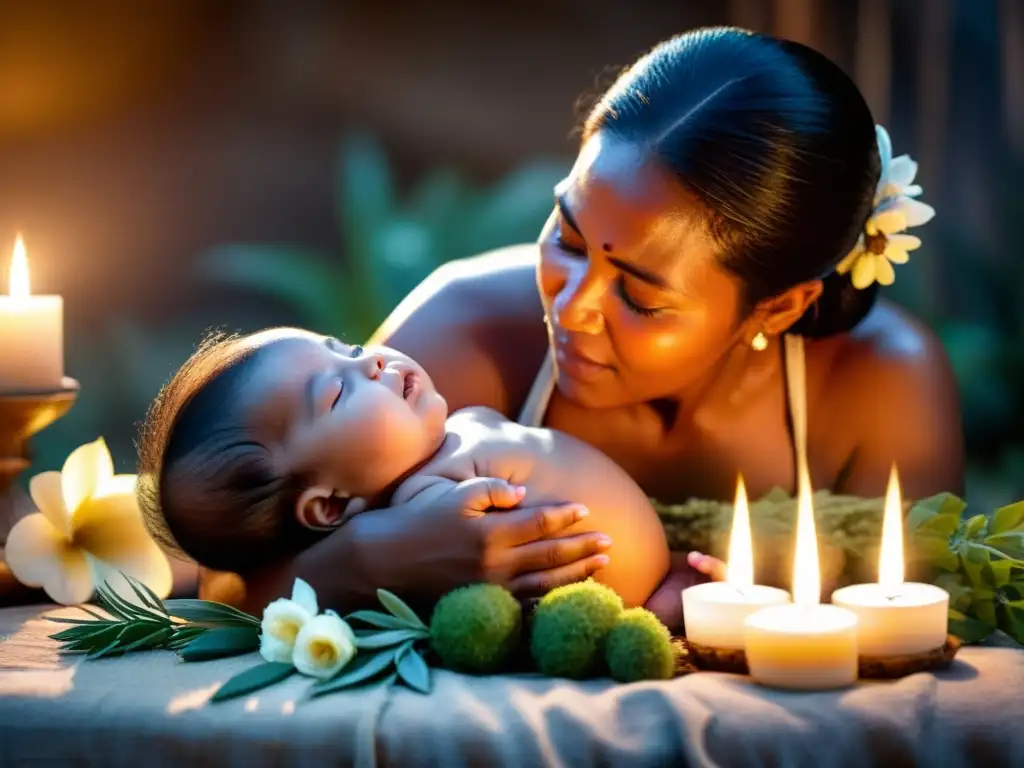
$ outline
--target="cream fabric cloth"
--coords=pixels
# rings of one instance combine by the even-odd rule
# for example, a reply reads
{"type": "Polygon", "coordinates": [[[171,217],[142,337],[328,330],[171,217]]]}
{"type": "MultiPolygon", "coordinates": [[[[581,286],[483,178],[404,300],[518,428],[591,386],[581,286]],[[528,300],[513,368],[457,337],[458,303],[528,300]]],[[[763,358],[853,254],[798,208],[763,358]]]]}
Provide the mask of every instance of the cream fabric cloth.
{"type": "Polygon", "coordinates": [[[1024,652],[1010,648],[964,648],[952,668],[937,674],[919,674],[892,683],[863,683],[847,691],[809,694],[783,693],[759,688],[744,677],[704,672],[666,682],[615,685],[606,680],[575,682],[531,676],[471,677],[435,670],[433,694],[426,696],[401,689],[333,694],[317,700],[302,701],[309,679],[294,678],[250,697],[212,706],[205,702],[219,683],[259,661],[257,655],[185,665],[167,651],[96,661],[59,657],[56,643],[45,637],[62,627],[41,617],[71,610],[41,606],[0,609],[0,724],[0,766],[237,766],[426,765],[453,768],[466,765],[777,766],[819,768],[882,766],[1008,766],[1024,764],[1024,652]]]}

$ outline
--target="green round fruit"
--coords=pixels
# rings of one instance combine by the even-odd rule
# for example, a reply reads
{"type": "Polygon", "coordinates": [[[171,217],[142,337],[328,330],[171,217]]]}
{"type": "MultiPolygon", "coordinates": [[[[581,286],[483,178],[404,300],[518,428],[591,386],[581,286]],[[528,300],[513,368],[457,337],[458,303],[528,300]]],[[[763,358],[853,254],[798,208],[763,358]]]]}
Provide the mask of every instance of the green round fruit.
{"type": "Polygon", "coordinates": [[[503,588],[492,584],[475,584],[454,590],[445,595],[435,607],[430,624],[431,644],[444,666],[457,671],[478,674],[496,672],[520,643],[522,611],[519,601],[503,588]]]}
{"type": "Polygon", "coordinates": [[[584,582],[567,585],[551,591],[537,604],[531,636],[531,652],[540,672],[549,676],[583,679],[601,671],[605,638],[623,609],[622,599],[611,589],[589,579],[584,582]]]}
{"type": "Polygon", "coordinates": [[[622,613],[608,634],[605,644],[605,657],[610,675],[613,679],[624,683],[645,680],[670,679],[675,673],[675,654],[671,642],[671,636],[668,630],[652,612],[642,608],[633,608],[622,613]]]}

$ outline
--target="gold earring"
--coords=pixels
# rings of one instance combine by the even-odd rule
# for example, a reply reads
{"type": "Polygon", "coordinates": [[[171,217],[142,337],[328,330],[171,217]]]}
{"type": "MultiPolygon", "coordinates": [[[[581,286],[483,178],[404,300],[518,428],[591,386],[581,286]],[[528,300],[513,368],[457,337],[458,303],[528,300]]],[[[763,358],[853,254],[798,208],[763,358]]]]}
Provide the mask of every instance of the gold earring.
{"type": "Polygon", "coordinates": [[[751,348],[756,351],[760,352],[765,350],[768,346],[768,342],[767,338],[763,332],[758,332],[751,342],[751,348]]]}

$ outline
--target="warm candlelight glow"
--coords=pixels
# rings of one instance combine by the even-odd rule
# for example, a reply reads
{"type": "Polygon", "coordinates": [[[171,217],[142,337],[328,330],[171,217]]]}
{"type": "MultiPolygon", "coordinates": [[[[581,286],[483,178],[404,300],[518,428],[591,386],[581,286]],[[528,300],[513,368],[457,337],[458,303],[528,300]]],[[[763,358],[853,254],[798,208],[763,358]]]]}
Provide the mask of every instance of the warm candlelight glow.
{"type": "Polygon", "coordinates": [[[27,255],[22,237],[19,233],[16,238],[12,256],[9,277],[9,296],[22,298],[30,295],[30,286],[27,255]]]}
{"type": "Polygon", "coordinates": [[[891,469],[885,503],[879,561],[878,583],[885,588],[896,588],[904,582],[904,569],[902,503],[896,467],[894,463],[891,469]]]}
{"type": "Polygon", "coordinates": [[[821,591],[818,548],[812,501],[811,482],[805,467],[800,472],[797,528],[792,591],[794,603],[798,605],[811,606],[820,604],[820,589],[821,591]]]}
{"type": "Polygon", "coordinates": [[[727,583],[737,587],[749,587],[754,585],[752,538],[747,495],[741,475],[738,480],[728,552],[727,575],[727,583]]]}

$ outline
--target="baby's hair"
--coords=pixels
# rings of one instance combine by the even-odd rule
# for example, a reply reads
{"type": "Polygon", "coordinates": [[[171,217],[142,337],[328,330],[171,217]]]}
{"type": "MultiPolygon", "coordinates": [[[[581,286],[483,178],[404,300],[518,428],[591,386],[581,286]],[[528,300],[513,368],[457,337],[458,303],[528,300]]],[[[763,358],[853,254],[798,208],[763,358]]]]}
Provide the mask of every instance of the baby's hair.
{"type": "Polygon", "coordinates": [[[244,574],[309,546],[322,536],[300,526],[291,510],[306,484],[302,476],[282,476],[276,469],[270,449],[263,441],[241,405],[241,393],[260,354],[261,346],[244,343],[245,337],[214,332],[206,337],[197,349],[162,388],[150,408],[140,434],[138,499],[146,526],[153,538],[173,554],[182,553],[208,568],[244,574]]]}

